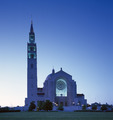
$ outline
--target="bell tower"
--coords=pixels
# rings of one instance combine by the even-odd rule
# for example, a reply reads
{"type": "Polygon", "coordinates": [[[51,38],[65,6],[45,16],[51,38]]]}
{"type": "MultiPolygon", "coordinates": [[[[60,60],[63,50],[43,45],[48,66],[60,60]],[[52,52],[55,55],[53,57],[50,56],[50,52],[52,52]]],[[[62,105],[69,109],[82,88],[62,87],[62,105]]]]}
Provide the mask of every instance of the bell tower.
{"type": "Polygon", "coordinates": [[[37,93],[37,47],[35,41],[35,34],[33,28],[33,23],[31,20],[31,25],[29,35],[29,42],[27,44],[27,97],[29,100],[29,102],[36,101],[37,93]]]}

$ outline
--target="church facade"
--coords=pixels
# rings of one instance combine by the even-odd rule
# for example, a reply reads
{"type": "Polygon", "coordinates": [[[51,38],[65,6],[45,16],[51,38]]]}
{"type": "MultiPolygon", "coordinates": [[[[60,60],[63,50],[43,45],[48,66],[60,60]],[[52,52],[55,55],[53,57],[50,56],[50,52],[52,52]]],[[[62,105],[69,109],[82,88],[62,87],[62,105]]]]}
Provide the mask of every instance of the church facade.
{"type": "Polygon", "coordinates": [[[27,98],[25,98],[25,105],[26,109],[28,109],[31,102],[34,102],[37,107],[38,107],[38,102],[40,101],[44,101],[49,100],[54,104],[52,105],[57,106],[61,104],[64,106],[68,107],[72,106],[76,108],[79,106],[85,105],[87,104],[87,100],[84,98],[84,94],[77,94],[77,86],[75,81],[73,80],[71,75],[63,71],[62,68],[57,72],[53,69],[51,74],[48,75],[43,85],[44,85],[43,88],[41,88],[37,87],[37,46],[35,42],[35,34],[33,29],[33,25],[31,21],[31,24],[29,36],[29,41],[27,44],[27,98]]]}

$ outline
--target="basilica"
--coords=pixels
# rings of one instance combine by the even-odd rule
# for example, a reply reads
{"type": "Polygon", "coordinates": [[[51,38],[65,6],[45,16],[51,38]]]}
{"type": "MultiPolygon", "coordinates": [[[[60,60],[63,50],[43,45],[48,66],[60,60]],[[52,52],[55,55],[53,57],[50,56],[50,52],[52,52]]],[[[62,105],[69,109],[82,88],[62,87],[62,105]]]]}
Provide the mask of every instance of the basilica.
{"type": "Polygon", "coordinates": [[[34,102],[37,107],[38,107],[38,102],[40,101],[44,101],[49,100],[54,104],[52,105],[56,107],[59,106],[61,104],[66,108],[71,108],[71,107],[75,109],[76,110],[78,109],[78,105],[80,109],[80,106],[85,105],[87,104],[87,100],[84,98],[84,94],[78,94],[77,91],[77,86],[76,81],[73,80],[71,75],[65,72],[62,68],[57,72],[53,69],[51,73],[46,78],[42,88],[37,87],[37,46],[35,42],[35,35],[33,27],[33,23],[31,21],[31,25],[29,35],[29,41],[27,44],[27,98],[25,98],[25,108],[28,109],[31,102],[34,102]]]}

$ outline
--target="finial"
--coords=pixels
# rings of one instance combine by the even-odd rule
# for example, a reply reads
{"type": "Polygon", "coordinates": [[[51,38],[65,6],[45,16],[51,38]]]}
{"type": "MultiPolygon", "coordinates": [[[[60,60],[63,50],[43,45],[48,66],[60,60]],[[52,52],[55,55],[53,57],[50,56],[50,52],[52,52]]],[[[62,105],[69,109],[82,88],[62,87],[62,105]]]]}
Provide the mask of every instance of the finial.
{"type": "Polygon", "coordinates": [[[61,70],[62,72],[62,68],[61,66],[61,70]]]}
{"type": "Polygon", "coordinates": [[[54,68],[53,66],[52,73],[53,75],[55,72],[54,68]]]}
{"type": "Polygon", "coordinates": [[[33,21],[31,19],[31,22],[30,33],[34,33],[33,26],[33,21]]]}

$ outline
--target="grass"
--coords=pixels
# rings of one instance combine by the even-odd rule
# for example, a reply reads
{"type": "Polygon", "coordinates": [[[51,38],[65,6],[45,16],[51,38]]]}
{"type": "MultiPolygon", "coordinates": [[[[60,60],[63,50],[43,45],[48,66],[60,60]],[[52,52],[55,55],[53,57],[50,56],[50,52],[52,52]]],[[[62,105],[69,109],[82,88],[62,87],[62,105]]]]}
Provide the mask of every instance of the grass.
{"type": "Polygon", "coordinates": [[[113,112],[13,112],[11,113],[0,113],[0,120],[113,120],[113,112]]]}

